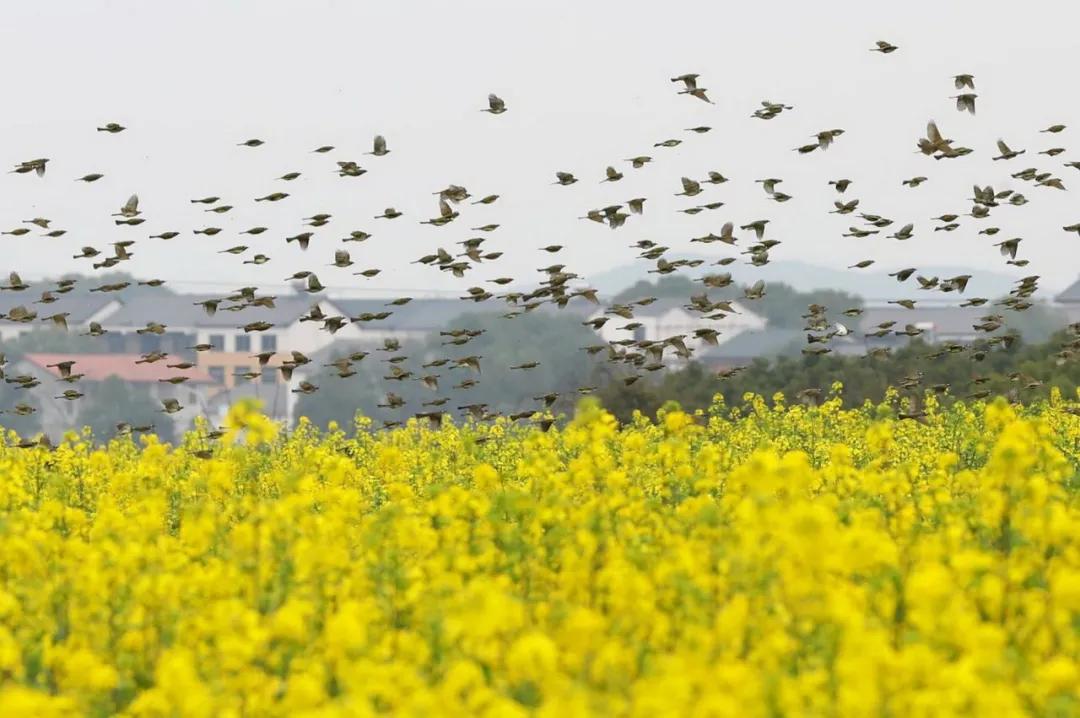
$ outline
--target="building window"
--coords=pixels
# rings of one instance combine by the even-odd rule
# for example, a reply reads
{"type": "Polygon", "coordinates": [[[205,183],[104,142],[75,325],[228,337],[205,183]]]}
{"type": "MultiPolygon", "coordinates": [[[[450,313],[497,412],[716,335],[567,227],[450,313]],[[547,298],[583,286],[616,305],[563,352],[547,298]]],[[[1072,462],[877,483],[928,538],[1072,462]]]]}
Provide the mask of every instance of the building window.
{"type": "Polygon", "coordinates": [[[225,345],[225,336],[222,334],[211,334],[208,338],[208,342],[214,351],[223,352],[225,345]]]}
{"type": "Polygon", "coordinates": [[[160,350],[161,348],[161,340],[158,336],[151,334],[146,334],[142,335],[139,335],[139,345],[141,353],[147,353],[160,350]]]}
{"type": "Polygon", "coordinates": [[[277,351],[277,334],[262,334],[261,339],[261,351],[277,351]]]}
{"type": "Polygon", "coordinates": [[[225,367],[221,366],[210,366],[208,369],[208,374],[215,384],[224,385],[225,381],[225,367]]]}
{"type": "Polygon", "coordinates": [[[261,380],[263,384],[273,384],[275,381],[275,376],[276,370],[271,367],[263,367],[261,374],[261,380]]]}
{"type": "Polygon", "coordinates": [[[235,338],[235,352],[247,352],[251,350],[251,337],[247,335],[237,335],[235,338]]]}

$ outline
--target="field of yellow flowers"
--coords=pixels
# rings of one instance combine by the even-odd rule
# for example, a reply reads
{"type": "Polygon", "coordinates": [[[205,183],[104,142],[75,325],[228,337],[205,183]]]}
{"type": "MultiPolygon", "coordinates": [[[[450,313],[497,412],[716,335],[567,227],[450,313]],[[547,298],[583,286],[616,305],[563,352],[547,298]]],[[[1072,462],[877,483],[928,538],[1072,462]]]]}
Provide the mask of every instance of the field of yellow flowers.
{"type": "Polygon", "coordinates": [[[224,441],[211,450],[205,432],[189,433],[179,447],[119,438],[103,449],[74,434],[56,449],[0,447],[0,716],[262,717],[267,716],[785,716],[1073,716],[1080,712],[1080,421],[1075,403],[1057,397],[1025,408],[999,401],[938,407],[930,398],[920,421],[900,420],[889,403],[845,411],[836,398],[814,408],[751,397],[739,410],[718,404],[700,416],[670,408],[622,427],[596,405],[583,405],[568,426],[549,430],[503,423],[319,435],[305,423],[287,436],[247,405],[233,409],[224,441]]]}

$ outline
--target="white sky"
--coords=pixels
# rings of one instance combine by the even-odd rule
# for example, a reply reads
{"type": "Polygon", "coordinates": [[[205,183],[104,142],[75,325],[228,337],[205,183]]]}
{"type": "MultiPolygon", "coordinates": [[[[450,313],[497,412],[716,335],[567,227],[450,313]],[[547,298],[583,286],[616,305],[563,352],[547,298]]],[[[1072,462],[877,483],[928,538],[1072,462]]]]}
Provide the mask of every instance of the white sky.
{"type": "Polygon", "coordinates": [[[6,266],[31,277],[90,267],[69,258],[82,246],[136,238],[135,259],[117,268],[175,282],[274,285],[297,269],[313,269],[332,287],[364,286],[387,293],[465,287],[499,275],[535,281],[535,268],[560,261],[584,276],[635,261],[630,244],[645,237],[686,252],[688,238],[718,231],[725,220],[772,219],[769,236],[783,241],[772,256],[838,267],[875,257],[874,272],[932,263],[1005,270],[991,242],[1022,235],[1021,255],[1032,264],[1015,275],[1041,274],[1045,288],[1062,288],[1080,273],[1080,239],[1060,227],[1080,220],[1080,174],[1062,165],[1080,150],[1049,159],[1037,150],[1073,144],[1080,129],[1080,95],[1072,91],[1080,6],[1065,2],[809,2],[786,0],[761,3],[546,0],[542,2],[383,2],[186,0],[180,3],[94,0],[0,2],[1,135],[0,160],[8,167],[32,157],[51,157],[47,176],[0,174],[0,226],[8,230],[37,215],[70,232],[63,239],[2,237],[6,266]],[[835,195],[825,182],[842,176],[856,180],[844,198],[862,198],[860,209],[917,224],[912,241],[841,239],[854,216],[829,215],[835,195]],[[408,261],[476,234],[469,227],[500,222],[486,246],[506,254],[460,280],[408,261]],[[1023,191],[1030,205],[997,207],[989,220],[966,219],[956,233],[932,232],[932,215],[969,212],[972,182],[1023,191]],[[495,192],[504,197],[490,207],[463,206],[461,219],[441,229],[417,223],[438,213],[432,193],[451,182],[465,185],[476,197],[495,192]],[[586,209],[646,195],[646,214],[617,231],[577,219],[586,209]],[[975,156],[938,163],[913,151],[930,117],[975,156]],[[978,116],[960,115],[953,106],[952,74],[976,74],[978,116]],[[675,197],[681,174],[700,178],[711,168],[732,178],[691,201],[675,197]],[[335,215],[304,254],[283,239],[302,230],[302,218],[321,211],[335,215]],[[347,244],[357,264],[352,270],[327,267],[340,238],[355,228],[376,234],[366,245],[347,244]],[[829,152],[800,156],[791,150],[819,130],[836,127],[847,130],[829,152]],[[1008,178],[1029,165],[1055,172],[1071,190],[1063,193],[1008,178]],[[677,95],[669,76],[697,71],[716,105],[677,95]],[[115,227],[109,215],[136,191],[148,221],[139,228],[115,227]],[[258,269],[215,251],[240,243],[273,258],[258,269]],[[754,178],[782,176],[790,203],[769,203],[754,178]],[[796,108],[767,123],[748,116],[766,97],[796,108]],[[214,194],[237,208],[225,215],[206,214],[188,199],[214,194]],[[1029,153],[1011,162],[991,162],[998,136],[1029,153]],[[363,178],[337,178],[335,159],[354,159],[370,170],[363,178]],[[501,117],[481,113],[489,91],[499,93],[510,107],[501,117]],[[385,134],[392,152],[383,158],[364,156],[375,133],[385,134]],[[675,209],[717,199],[728,206],[691,217],[675,209]],[[582,181],[571,187],[552,187],[555,170],[573,171],[582,181]],[[650,153],[657,161],[637,172],[621,159],[650,153]],[[608,163],[627,173],[621,183],[599,184],[608,163]],[[276,189],[294,195],[275,205],[250,201],[276,189]],[[888,57],[867,50],[883,38],[902,48],[888,57]],[[111,120],[131,128],[117,136],[94,131],[111,120]],[[392,204],[406,215],[392,221],[371,218],[392,204]],[[272,227],[258,239],[235,235],[254,224],[272,227]],[[190,234],[209,224],[228,230],[213,239],[190,234]],[[166,229],[184,232],[169,243],[144,238],[166,229]],[[899,185],[914,174],[931,180],[914,191],[899,185]],[[71,181],[91,171],[107,175],[91,186],[71,181]],[[385,271],[372,281],[349,272],[374,266],[385,271]],[[1071,127],[1055,137],[1037,131],[1058,121],[1071,127]],[[669,136],[686,140],[675,150],[651,147],[669,136]],[[976,233],[991,223],[1003,228],[995,241],[976,233]],[[268,142],[257,150],[235,146],[251,136],[268,142]],[[551,242],[568,247],[553,257],[536,249],[551,242]],[[274,180],[287,170],[305,173],[293,184],[274,180]],[[693,136],[682,129],[705,123],[715,130],[693,136]],[[309,152],[323,143],[339,147],[327,156],[309,152]]]}

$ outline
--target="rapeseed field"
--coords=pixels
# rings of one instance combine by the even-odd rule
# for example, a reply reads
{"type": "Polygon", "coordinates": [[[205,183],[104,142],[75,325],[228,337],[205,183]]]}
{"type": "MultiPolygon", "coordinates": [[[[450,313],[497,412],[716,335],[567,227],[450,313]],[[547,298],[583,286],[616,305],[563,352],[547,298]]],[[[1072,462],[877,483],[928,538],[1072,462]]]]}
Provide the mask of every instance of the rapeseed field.
{"type": "Polygon", "coordinates": [[[584,404],[566,425],[410,424],[398,430],[319,433],[305,423],[286,435],[248,404],[235,407],[220,441],[193,431],[175,448],[148,437],[98,447],[86,436],[70,435],[54,449],[0,446],[0,716],[260,717],[415,716],[844,716],[1069,716],[1080,712],[1080,419],[1075,396],[1024,406],[997,401],[938,406],[930,396],[916,419],[900,419],[895,394],[881,404],[846,410],[835,397],[814,408],[751,396],[739,409],[718,403],[694,416],[673,407],[621,426],[596,404],[584,404]]]}

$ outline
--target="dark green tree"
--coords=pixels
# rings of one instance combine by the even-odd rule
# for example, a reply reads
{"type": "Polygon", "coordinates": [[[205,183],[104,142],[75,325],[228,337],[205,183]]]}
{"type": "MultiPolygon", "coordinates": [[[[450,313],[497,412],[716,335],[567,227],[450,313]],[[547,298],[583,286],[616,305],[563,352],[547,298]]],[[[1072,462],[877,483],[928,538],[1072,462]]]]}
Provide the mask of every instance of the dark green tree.
{"type": "Polygon", "coordinates": [[[9,341],[0,343],[0,349],[6,353],[9,359],[17,359],[28,353],[62,353],[66,354],[99,353],[107,351],[107,345],[99,338],[84,336],[75,331],[66,331],[50,328],[38,328],[33,331],[27,332],[9,341]]]}
{"type": "Polygon", "coordinates": [[[37,413],[40,408],[40,404],[33,390],[21,390],[4,381],[0,386],[0,428],[15,430],[21,437],[28,438],[41,431],[40,414],[37,413]],[[19,403],[33,408],[36,412],[27,414],[17,414],[15,408],[19,403]]]}
{"type": "Polygon", "coordinates": [[[908,394],[920,394],[927,388],[939,389],[944,403],[966,398],[976,398],[986,393],[1027,401],[1047,396],[1053,387],[1059,389],[1066,399],[1075,399],[1080,382],[1080,360],[1072,356],[1078,350],[1069,346],[1078,341],[1076,336],[1060,330],[1045,343],[1026,345],[1020,340],[1007,348],[993,348],[981,345],[953,353],[917,340],[879,359],[868,356],[782,356],[771,360],[759,359],[726,379],[695,362],[680,370],[659,372],[627,387],[620,379],[626,374],[603,368],[601,402],[624,421],[637,409],[652,416],[665,400],[673,399],[689,410],[708,407],[714,394],[721,393],[728,405],[739,405],[745,393],[756,393],[768,398],[778,392],[794,402],[805,389],[827,395],[835,381],[843,384],[842,398],[847,407],[881,400],[889,387],[905,387],[908,394]]]}
{"type": "Polygon", "coordinates": [[[154,425],[154,432],[164,441],[171,442],[174,438],[173,422],[169,416],[159,411],[160,403],[154,400],[149,391],[143,386],[126,382],[115,376],[111,376],[89,389],[84,389],[85,396],[80,399],[81,404],[77,424],[90,427],[96,440],[104,443],[117,434],[117,424],[125,422],[132,425],[154,425]]]}
{"type": "Polygon", "coordinates": [[[678,297],[687,298],[692,294],[702,291],[702,284],[693,282],[687,276],[675,274],[660,277],[655,283],[645,280],[640,280],[617,294],[611,301],[618,303],[631,301],[649,296],[660,297],[678,297]]]}
{"type": "Polygon", "coordinates": [[[759,300],[745,302],[748,308],[766,318],[770,327],[795,328],[802,327],[805,321],[800,317],[807,313],[807,307],[811,304],[823,305],[836,314],[850,308],[860,308],[864,305],[862,298],[846,292],[829,289],[819,289],[807,292],[801,292],[784,283],[767,283],[765,296],[759,300]]]}
{"type": "Polygon", "coordinates": [[[599,342],[596,333],[581,324],[581,314],[537,311],[509,319],[496,314],[465,314],[449,322],[448,329],[467,329],[483,332],[461,345],[453,344],[451,336],[432,336],[422,344],[401,347],[398,352],[386,352],[371,346],[369,356],[351,367],[357,374],[342,379],[334,368],[323,368],[310,379],[320,390],[300,397],[294,412],[323,428],[332,420],[348,432],[358,411],[376,422],[403,421],[417,412],[440,410],[460,418],[462,405],[486,404],[490,412],[515,413],[542,406],[534,397],[553,392],[561,394],[554,411],[571,411],[579,398],[577,390],[590,381],[595,363],[581,348],[599,342]],[[412,375],[402,381],[391,381],[391,357],[407,356],[406,360],[392,364],[412,375]],[[481,372],[455,364],[454,359],[480,355],[481,372]],[[386,405],[388,391],[404,400],[404,405],[396,408],[386,405]],[[426,376],[437,376],[437,390],[426,387],[420,380],[426,376]],[[534,369],[513,369],[509,368],[538,361],[534,369]],[[443,359],[449,360],[441,366],[422,366],[443,359]],[[446,398],[439,407],[423,405],[446,398]]]}
{"type": "Polygon", "coordinates": [[[583,326],[580,314],[536,311],[509,319],[496,315],[465,315],[450,323],[452,327],[485,331],[462,346],[446,345],[447,337],[432,337],[426,353],[433,357],[481,356],[481,375],[470,369],[445,366],[439,369],[441,394],[448,392],[453,407],[484,402],[491,411],[509,413],[522,411],[539,406],[533,397],[553,392],[561,395],[555,410],[571,410],[578,400],[577,389],[590,383],[596,363],[581,348],[598,343],[598,336],[591,328],[583,326]],[[455,390],[451,387],[467,379],[478,380],[476,387],[455,390]],[[537,367],[529,369],[510,369],[531,362],[539,362],[537,367]]]}
{"type": "Polygon", "coordinates": [[[336,422],[341,429],[351,434],[357,412],[374,418],[379,414],[376,405],[381,399],[372,368],[373,364],[364,359],[357,368],[357,376],[342,379],[332,369],[325,369],[309,380],[321,388],[316,393],[300,395],[293,413],[298,417],[303,416],[320,428],[326,429],[330,422],[336,422]]]}

